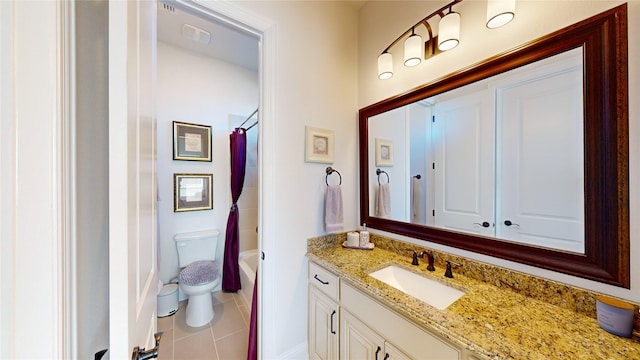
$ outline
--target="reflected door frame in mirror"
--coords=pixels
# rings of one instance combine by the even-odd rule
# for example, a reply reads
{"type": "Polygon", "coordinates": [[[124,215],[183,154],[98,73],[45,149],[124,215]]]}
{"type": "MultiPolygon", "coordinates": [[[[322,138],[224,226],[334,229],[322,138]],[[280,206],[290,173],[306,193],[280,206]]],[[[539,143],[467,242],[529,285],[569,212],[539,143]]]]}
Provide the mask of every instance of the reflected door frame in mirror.
{"type": "Polygon", "coordinates": [[[360,218],[368,227],[450,246],[581,277],[626,288],[630,287],[628,156],[628,74],[627,5],[624,4],[607,11],[427,84],[407,93],[384,100],[359,110],[360,190],[360,218]],[[485,237],[453,232],[437,228],[369,216],[369,188],[368,119],[373,116],[486,78],[575,48],[584,46],[584,94],[585,254],[581,255],[507,242],[485,237]]]}

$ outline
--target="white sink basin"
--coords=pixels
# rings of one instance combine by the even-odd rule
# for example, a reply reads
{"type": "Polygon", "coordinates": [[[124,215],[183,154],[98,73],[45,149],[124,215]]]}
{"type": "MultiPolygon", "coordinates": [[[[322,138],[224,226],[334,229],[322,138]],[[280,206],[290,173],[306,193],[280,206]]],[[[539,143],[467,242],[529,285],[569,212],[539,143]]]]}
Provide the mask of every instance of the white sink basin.
{"type": "Polygon", "coordinates": [[[442,310],[446,308],[466,293],[454,288],[394,265],[391,265],[371,273],[369,275],[407,294],[425,302],[437,308],[442,310]]]}

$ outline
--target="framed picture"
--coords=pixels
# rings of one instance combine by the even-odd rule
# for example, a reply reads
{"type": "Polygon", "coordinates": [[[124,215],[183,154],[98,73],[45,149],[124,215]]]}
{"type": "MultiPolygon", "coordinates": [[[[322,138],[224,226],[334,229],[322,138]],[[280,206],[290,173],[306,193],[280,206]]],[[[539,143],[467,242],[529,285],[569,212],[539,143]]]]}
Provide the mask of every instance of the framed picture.
{"type": "Polygon", "coordinates": [[[192,124],[174,121],[173,124],[173,160],[212,161],[211,156],[211,126],[192,124]]]}
{"type": "Polygon", "coordinates": [[[376,138],[375,141],[375,148],[376,166],[393,166],[393,148],[391,140],[376,138]]]}
{"type": "Polygon", "coordinates": [[[212,209],[212,174],[174,174],[174,212],[180,212],[200,210],[208,210],[212,209]]]}
{"type": "Polygon", "coordinates": [[[334,161],[334,131],[308,126],[306,126],[306,138],[305,161],[310,162],[328,163],[332,164],[334,161]]]}

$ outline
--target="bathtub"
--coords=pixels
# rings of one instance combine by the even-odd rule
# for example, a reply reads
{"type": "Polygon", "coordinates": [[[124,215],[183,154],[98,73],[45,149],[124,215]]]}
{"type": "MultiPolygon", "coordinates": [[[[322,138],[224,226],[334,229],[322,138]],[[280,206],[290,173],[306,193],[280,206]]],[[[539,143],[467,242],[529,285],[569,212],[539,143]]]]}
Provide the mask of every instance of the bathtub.
{"type": "Polygon", "coordinates": [[[258,265],[258,250],[256,249],[240,252],[238,261],[240,272],[241,288],[240,293],[248,310],[251,311],[253,295],[254,282],[256,274],[256,270],[258,265]]]}

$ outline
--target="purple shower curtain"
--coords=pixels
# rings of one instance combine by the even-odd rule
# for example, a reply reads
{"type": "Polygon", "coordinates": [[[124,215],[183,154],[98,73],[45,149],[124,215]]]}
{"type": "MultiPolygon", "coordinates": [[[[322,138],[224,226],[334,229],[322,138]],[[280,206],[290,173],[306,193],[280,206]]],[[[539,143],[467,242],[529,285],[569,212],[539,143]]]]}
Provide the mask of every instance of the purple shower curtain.
{"type": "Polygon", "coordinates": [[[227,224],[224,254],[222,290],[226,292],[236,292],[241,288],[238,261],[239,251],[239,215],[237,206],[237,202],[241,194],[243,186],[245,173],[246,153],[246,130],[242,128],[236,128],[230,135],[231,175],[231,182],[232,204],[229,215],[227,224]]]}
{"type": "Polygon", "coordinates": [[[257,352],[258,353],[257,345],[258,319],[258,301],[257,303],[258,275],[257,277],[258,270],[256,270],[256,274],[255,279],[252,300],[252,306],[250,318],[250,327],[249,332],[248,347],[247,360],[258,360],[257,352]]]}

